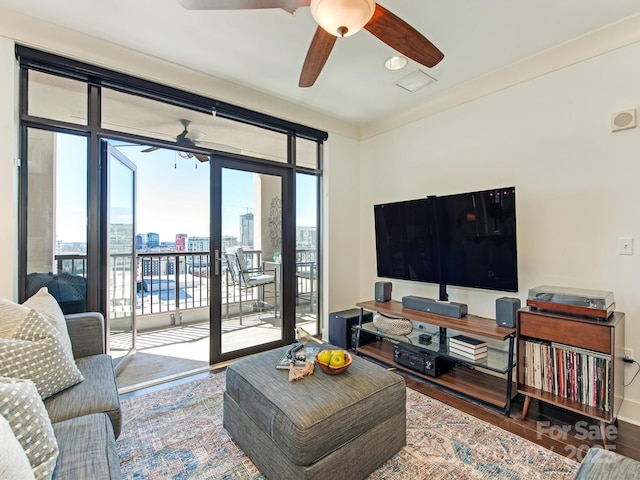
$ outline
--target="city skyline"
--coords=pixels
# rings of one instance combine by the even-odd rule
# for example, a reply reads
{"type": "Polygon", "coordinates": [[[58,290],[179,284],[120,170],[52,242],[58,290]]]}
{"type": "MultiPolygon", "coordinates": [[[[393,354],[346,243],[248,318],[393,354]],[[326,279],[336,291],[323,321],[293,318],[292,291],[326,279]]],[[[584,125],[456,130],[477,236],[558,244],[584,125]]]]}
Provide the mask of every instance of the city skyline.
{"type": "MultiPolygon", "coordinates": [[[[175,247],[177,251],[193,251],[188,246],[195,241],[201,242],[204,241],[209,242],[210,236],[192,236],[183,232],[175,234],[175,238],[173,242],[169,241],[161,241],[157,244],[152,244],[151,248],[142,238],[158,234],[155,232],[136,233],[136,250],[146,249],[161,248],[171,246],[175,247]],[[180,242],[184,240],[184,250],[179,250],[180,242]]],[[[315,226],[307,227],[296,227],[296,246],[315,246],[317,243],[317,230],[315,226]]],[[[229,235],[222,235],[222,245],[232,243],[234,245],[246,247],[249,246],[241,241],[241,237],[229,235]],[[236,242],[229,242],[234,239],[236,242]]],[[[202,248],[198,251],[207,251],[209,248],[202,248]]]]}

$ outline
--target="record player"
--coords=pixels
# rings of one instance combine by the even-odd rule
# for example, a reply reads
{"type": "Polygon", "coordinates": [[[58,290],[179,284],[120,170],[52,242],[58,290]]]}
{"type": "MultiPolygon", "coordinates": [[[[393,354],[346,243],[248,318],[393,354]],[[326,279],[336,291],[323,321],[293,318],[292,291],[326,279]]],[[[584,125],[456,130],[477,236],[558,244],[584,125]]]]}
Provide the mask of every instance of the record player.
{"type": "Polygon", "coordinates": [[[601,319],[607,319],[615,309],[614,296],[614,292],[543,285],[538,287],[530,289],[528,293],[527,305],[533,309],[547,310],[576,315],[595,317],[601,319]]]}

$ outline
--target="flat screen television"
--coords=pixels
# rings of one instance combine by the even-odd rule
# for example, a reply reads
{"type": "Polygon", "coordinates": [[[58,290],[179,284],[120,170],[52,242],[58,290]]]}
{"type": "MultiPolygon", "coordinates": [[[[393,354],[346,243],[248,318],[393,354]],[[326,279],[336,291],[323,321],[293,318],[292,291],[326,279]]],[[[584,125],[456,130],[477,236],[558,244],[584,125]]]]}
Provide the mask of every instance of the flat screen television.
{"type": "Polygon", "coordinates": [[[440,300],[446,300],[446,285],[514,292],[518,291],[516,227],[515,187],[502,188],[374,205],[377,272],[380,277],[440,284],[440,300]]]}

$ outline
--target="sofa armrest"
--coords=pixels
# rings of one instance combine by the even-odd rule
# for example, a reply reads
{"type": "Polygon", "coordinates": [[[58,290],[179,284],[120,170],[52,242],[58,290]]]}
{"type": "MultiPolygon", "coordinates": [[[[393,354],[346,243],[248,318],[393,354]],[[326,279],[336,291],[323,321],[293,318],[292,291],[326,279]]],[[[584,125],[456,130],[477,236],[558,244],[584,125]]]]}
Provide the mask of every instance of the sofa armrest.
{"type": "Polygon", "coordinates": [[[104,319],[102,314],[98,312],[87,312],[81,313],[65,315],[68,331],[72,346],[74,357],[77,358],[106,353],[105,331],[104,326],[104,319]]]}
{"type": "Polygon", "coordinates": [[[631,480],[640,478],[640,462],[604,448],[591,447],[582,461],[579,469],[575,478],[577,480],[598,480],[606,478],[614,478],[617,480],[631,480]]]}

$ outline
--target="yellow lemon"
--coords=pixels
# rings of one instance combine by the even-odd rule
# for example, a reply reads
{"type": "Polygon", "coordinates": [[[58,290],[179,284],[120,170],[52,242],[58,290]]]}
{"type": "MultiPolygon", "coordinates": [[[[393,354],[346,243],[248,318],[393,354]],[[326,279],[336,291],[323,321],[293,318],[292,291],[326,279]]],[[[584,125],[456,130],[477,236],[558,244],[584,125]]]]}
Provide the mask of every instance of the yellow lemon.
{"type": "Polygon", "coordinates": [[[345,353],[343,350],[332,350],[332,357],[335,356],[340,356],[344,357],[345,353]]]}
{"type": "Polygon", "coordinates": [[[341,350],[341,354],[336,354],[332,355],[330,361],[330,365],[334,367],[338,367],[343,366],[346,362],[344,354],[341,350]]]}
{"type": "Polygon", "coordinates": [[[322,350],[318,355],[318,361],[323,362],[321,363],[329,364],[332,356],[333,351],[328,349],[324,350],[322,350]]]}

